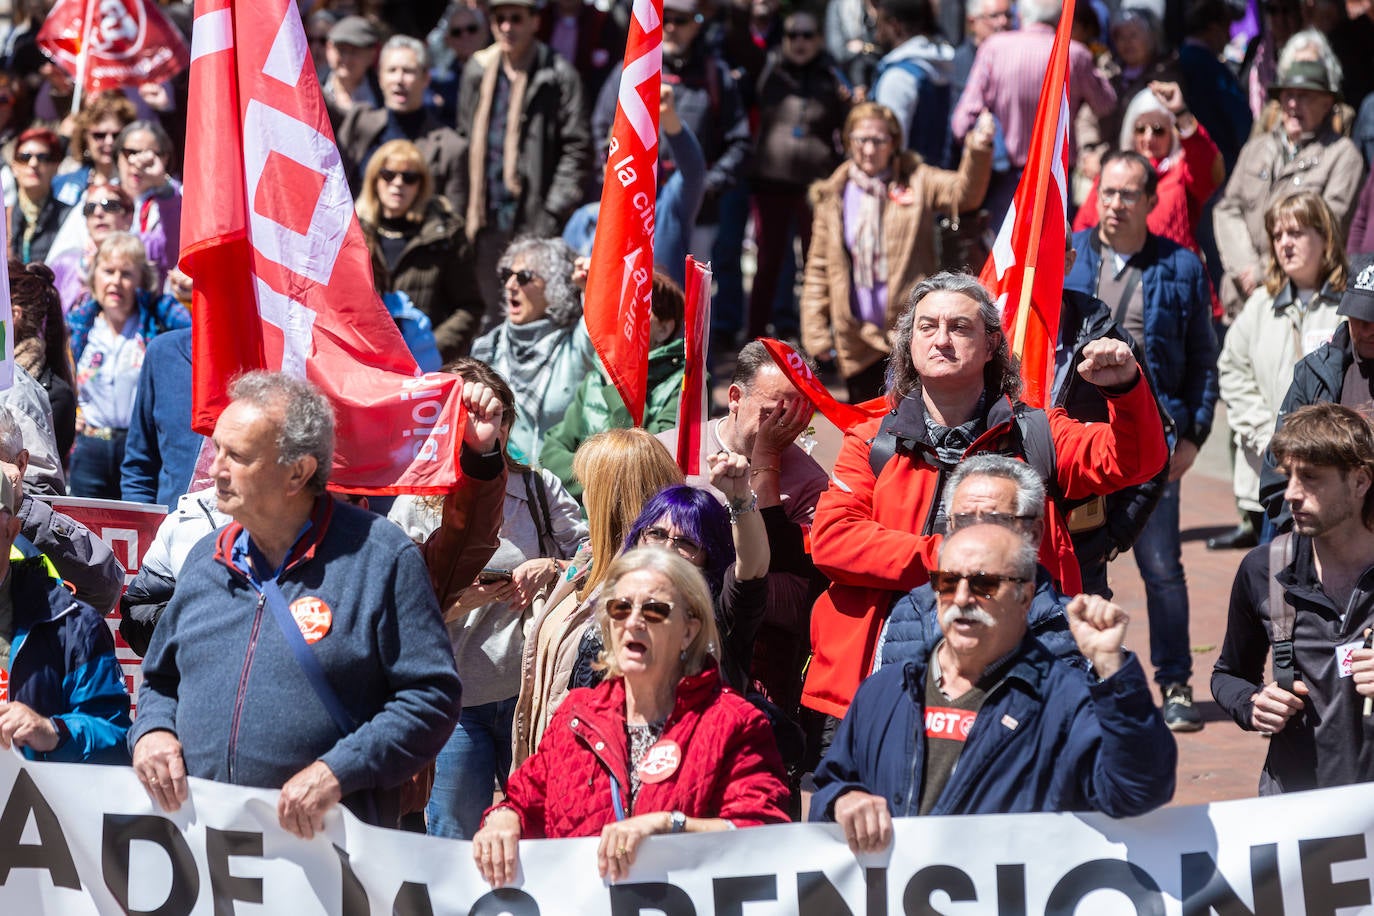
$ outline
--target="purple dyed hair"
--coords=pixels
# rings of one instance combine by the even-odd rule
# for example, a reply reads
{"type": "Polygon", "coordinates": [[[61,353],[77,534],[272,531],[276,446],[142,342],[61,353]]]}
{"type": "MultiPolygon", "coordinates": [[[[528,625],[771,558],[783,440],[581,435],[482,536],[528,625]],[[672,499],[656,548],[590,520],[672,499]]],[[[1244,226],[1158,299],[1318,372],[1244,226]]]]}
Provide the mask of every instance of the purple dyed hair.
{"type": "Polygon", "coordinates": [[[705,550],[705,559],[702,571],[714,598],[723,588],[725,572],[736,559],[727,511],[708,490],[681,484],[666,487],[647,502],[631,527],[624,545],[626,551],[638,546],[644,531],[666,516],[681,533],[702,544],[705,550]]]}

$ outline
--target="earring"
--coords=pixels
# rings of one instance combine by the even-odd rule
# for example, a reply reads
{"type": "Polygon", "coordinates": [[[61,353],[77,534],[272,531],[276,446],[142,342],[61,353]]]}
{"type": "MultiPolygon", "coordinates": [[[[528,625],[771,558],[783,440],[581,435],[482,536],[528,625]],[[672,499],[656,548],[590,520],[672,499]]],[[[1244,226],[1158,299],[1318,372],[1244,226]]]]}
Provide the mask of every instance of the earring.
{"type": "Polygon", "coordinates": [[[684,663],[687,659],[688,655],[685,649],[680,652],[680,661],[684,663]]]}

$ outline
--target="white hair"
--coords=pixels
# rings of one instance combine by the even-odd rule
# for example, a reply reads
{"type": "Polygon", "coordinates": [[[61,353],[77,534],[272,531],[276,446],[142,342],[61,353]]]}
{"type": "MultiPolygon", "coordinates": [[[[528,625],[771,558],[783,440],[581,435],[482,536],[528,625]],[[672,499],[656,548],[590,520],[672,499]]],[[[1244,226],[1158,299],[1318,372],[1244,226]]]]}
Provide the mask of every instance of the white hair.
{"type": "Polygon", "coordinates": [[[1120,134],[1120,150],[1134,150],[1134,129],[1136,121],[1143,115],[1153,113],[1162,113],[1170,125],[1171,137],[1170,158],[1179,151],[1181,146],[1174,114],[1147,88],[1136,94],[1131,100],[1125,111],[1120,134]]]}
{"type": "Polygon", "coordinates": [[[1017,0],[1017,15],[1022,26],[1033,22],[1053,25],[1057,23],[1062,13],[1062,0],[1017,0]]]}
{"type": "Polygon", "coordinates": [[[1318,62],[1325,68],[1332,90],[1339,93],[1343,80],[1343,68],[1333,51],[1326,37],[1318,30],[1310,28],[1295,33],[1284,45],[1278,59],[1277,71],[1281,74],[1290,68],[1294,62],[1301,60],[1318,62]]]}

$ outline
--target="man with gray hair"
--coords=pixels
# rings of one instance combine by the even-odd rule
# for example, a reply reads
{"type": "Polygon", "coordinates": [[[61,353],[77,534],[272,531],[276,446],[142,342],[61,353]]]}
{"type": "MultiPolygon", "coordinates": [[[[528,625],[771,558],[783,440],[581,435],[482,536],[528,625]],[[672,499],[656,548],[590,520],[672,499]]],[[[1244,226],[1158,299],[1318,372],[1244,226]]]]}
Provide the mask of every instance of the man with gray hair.
{"type": "MultiPolygon", "coordinates": [[[[192,548],[147,650],[137,726],[128,736],[137,775],[162,809],[176,811],[188,796],[187,775],[242,785],[281,789],[277,809],[281,827],[307,839],[322,828],[325,813],[341,802],[367,823],[395,827],[399,823],[402,785],[442,749],[461,710],[460,687],[438,603],[421,551],[389,520],[333,499],[325,493],[334,453],[334,419],[330,404],[312,384],[280,373],[252,372],[235,382],[214,431],[215,458],[211,470],[218,507],[234,521],[192,548]]],[[[471,583],[494,549],[501,513],[479,511],[484,504],[500,506],[506,478],[499,443],[501,404],[486,386],[466,383],[462,396],[468,419],[461,456],[464,478],[444,502],[446,547],[465,539],[480,547],[445,567],[456,580],[471,583]]]]}
{"type": "Polygon", "coordinates": [[[987,522],[959,528],[943,542],[931,580],[938,597],[942,637],[933,650],[903,664],[885,667],[862,685],[817,772],[809,819],[839,823],[854,853],[878,852],[891,844],[893,816],[1078,811],[1099,811],[1114,817],[1138,816],[1169,801],[1175,786],[1176,744],[1154,704],[1140,661],[1122,646],[1129,618],[1122,609],[1098,596],[1079,595],[1066,607],[1071,636],[1092,670],[1064,664],[1028,633],[1027,618],[1036,563],[1036,545],[1023,530],[987,522]]]}

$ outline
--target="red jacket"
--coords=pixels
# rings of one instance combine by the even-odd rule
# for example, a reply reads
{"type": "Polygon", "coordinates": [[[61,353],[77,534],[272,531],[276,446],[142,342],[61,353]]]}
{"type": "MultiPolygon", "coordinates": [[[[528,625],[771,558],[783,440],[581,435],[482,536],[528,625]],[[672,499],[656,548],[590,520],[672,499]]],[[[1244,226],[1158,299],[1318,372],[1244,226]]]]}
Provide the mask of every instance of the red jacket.
{"type": "MultiPolygon", "coordinates": [[[[834,467],[830,487],[818,501],[812,533],[812,552],[817,568],[830,577],[833,585],[816,601],[811,620],[812,652],[803,693],[804,706],[842,718],[860,682],[870,671],[880,627],[895,597],[928,582],[928,570],[935,566],[941,536],[924,534],[947,475],[925,459],[901,451],[885,465],[876,480],[869,462],[870,444],[882,421],[877,417],[847,431],[834,467]]],[[[1061,407],[1047,411],[1055,451],[1058,493],[1071,500],[1115,491],[1151,479],[1169,458],[1152,392],[1143,376],[1128,392],[1108,398],[1109,423],[1083,424],[1068,417],[1061,407]]],[[[1046,529],[1039,558],[1067,594],[1076,594],[1082,582],[1063,517],[1052,500],[1047,505],[1046,529]]],[[[1016,451],[1011,399],[1001,398],[988,409],[987,430],[965,453],[1016,451]]],[[[921,450],[926,447],[923,408],[908,422],[921,450]]]]}
{"type": "Polygon", "coordinates": [[[682,678],[662,737],[678,743],[682,760],[674,773],[660,783],[643,783],[632,810],[628,803],[629,771],[623,678],[612,678],[595,687],[573,690],[557,710],[534,755],[525,760],[510,777],[505,801],[495,806],[512,808],[520,818],[522,839],[595,836],[616,819],[612,800],[611,774],[619,781],[627,815],[678,810],[693,818],[725,818],[742,827],[786,822],[789,791],[770,725],[761,712],[742,697],[722,685],[715,665],[699,674],[682,678]]]}

